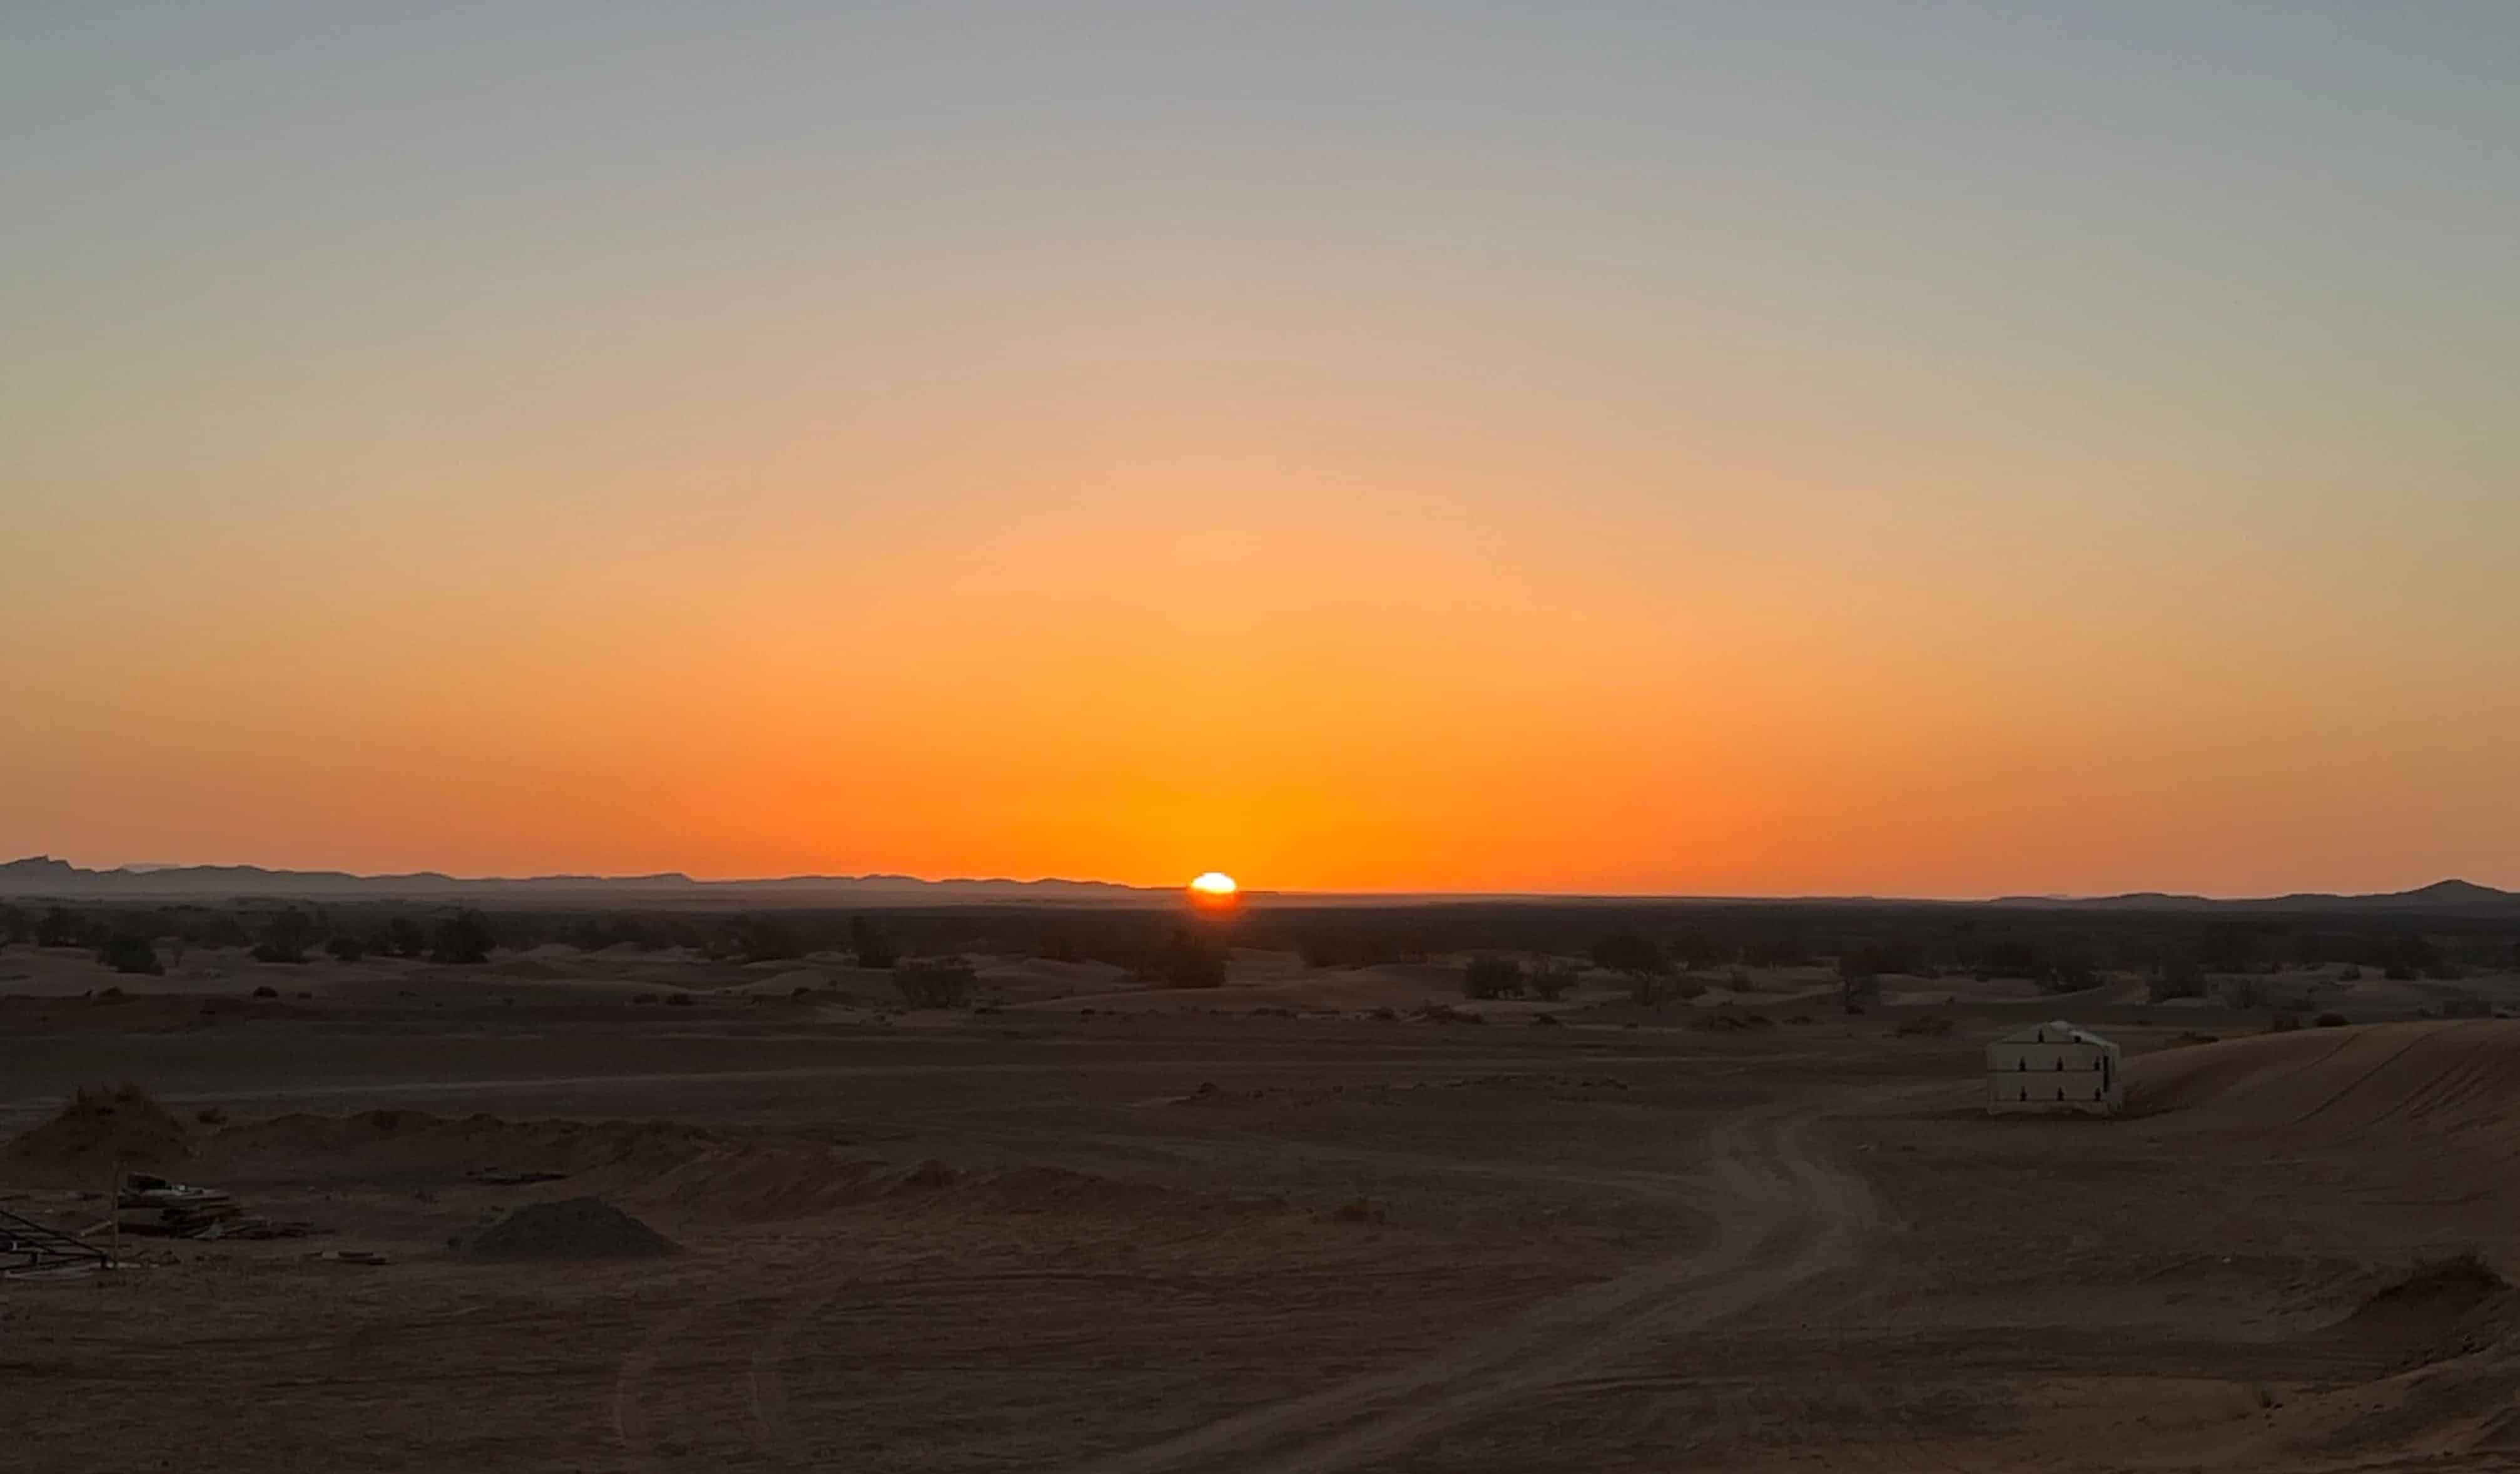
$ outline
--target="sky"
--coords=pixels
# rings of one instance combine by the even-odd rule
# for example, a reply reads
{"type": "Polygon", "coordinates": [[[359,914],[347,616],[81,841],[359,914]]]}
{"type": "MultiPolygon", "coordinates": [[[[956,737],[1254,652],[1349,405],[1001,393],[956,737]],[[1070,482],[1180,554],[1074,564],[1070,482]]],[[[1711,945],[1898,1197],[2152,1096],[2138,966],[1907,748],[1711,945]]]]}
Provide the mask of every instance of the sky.
{"type": "Polygon", "coordinates": [[[30,0],[0,28],[0,854],[384,871],[1069,875],[1166,885],[1212,868],[1272,889],[1908,895],[2404,888],[2452,874],[2520,888],[2520,16],[2508,3],[1304,3],[150,5],[30,0]]]}

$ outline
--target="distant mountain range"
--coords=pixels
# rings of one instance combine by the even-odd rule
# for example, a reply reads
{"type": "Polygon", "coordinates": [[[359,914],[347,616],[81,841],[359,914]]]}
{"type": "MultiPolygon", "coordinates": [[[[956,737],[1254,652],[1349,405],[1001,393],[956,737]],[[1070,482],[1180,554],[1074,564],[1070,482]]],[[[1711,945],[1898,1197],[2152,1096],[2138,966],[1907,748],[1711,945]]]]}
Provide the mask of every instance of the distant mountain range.
{"type": "Polygon", "coordinates": [[[1075,902],[1126,902],[1173,893],[1105,882],[1058,879],[956,878],[929,880],[904,875],[807,875],[737,880],[699,880],[678,872],[626,876],[565,874],[523,877],[460,877],[432,871],[372,875],[327,871],[288,871],[249,866],[151,866],[90,871],[45,855],[0,864],[0,896],[38,898],[248,897],[533,897],[602,899],[608,896],[710,898],[759,895],[792,899],[881,899],[886,901],[1018,900],[1075,902]]]}
{"type": "Polygon", "coordinates": [[[2520,910],[2520,895],[2457,879],[2448,879],[2413,890],[2376,894],[2297,893],[2268,898],[2228,899],[2152,892],[2090,898],[2005,897],[1995,904],[2012,907],[2132,911],[2244,911],[2300,913],[2330,912],[2460,912],[2520,910]]]}
{"type": "MultiPolygon", "coordinates": [[[[897,874],[813,875],[703,881],[678,872],[624,876],[566,874],[520,877],[460,877],[432,871],[373,875],[327,871],[288,871],[249,866],[128,866],[100,871],[40,855],[0,865],[0,896],[26,898],[428,897],[601,901],[609,898],[877,901],[898,905],[923,902],[1005,901],[1126,904],[1176,895],[1172,888],[1061,879],[954,878],[931,880],[897,874]]],[[[2007,908],[2175,912],[2520,913],[2520,895],[2452,878],[2410,891],[2369,895],[2303,893],[2269,898],[2224,899],[2155,892],[2099,897],[2005,896],[1985,904],[2007,908]]],[[[1718,898],[1515,896],[1288,896],[1284,899],[1326,904],[1423,904],[1451,900],[1636,901],[1718,898]]],[[[1814,904],[1893,906],[1912,903],[1886,898],[1809,898],[1814,904]]],[[[1756,898],[1725,898],[1728,904],[1755,903],[1756,898]]]]}

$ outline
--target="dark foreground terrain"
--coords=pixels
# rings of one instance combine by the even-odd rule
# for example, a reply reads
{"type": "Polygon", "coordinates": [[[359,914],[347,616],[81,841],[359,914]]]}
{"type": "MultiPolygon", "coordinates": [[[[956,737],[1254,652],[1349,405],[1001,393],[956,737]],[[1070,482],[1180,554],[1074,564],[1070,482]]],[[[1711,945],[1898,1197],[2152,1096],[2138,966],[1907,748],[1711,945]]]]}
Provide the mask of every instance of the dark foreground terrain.
{"type": "MultiPolygon", "coordinates": [[[[827,957],[734,967],[664,953],[547,947],[470,968],[375,960],[282,966],[197,951],[160,977],[115,978],[81,950],[0,952],[0,1134],[1,1207],[66,1228],[97,1225],[116,1166],[225,1187],[257,1219],[314,1226],[309,1239],[122,1239],[129,1268],[77,1279],[0,1281],[0,1406],[15,1470],[1204,1470],[2520,1468],[2520,1346],[2503,1273],[2520,1246],[2520,1021],[2416,1016],[2431,984],[2319,980],[2319,1004],[2365,1021],[2267,1034],[2269,1016],[2196,999],[2156,1005],[2134,977],[2055,996],[2000,981],[1889,979],[1883,1004],[1848,1016],[1825,966],[1741,968],[1700,995],[1643,1006],[1598,969],[1561,1000],[1463,1001],[1457,960],[1310,968],[1289,953],[1239,952],[1221,990],[1152,988],[1103,963],[1036,960],[983,964],[976,1007],[901,1012],[877,974],[827,957]],[[2118,1121],[1988,1119],[1977,1111],[1984,1041],[2047,1015],[2092,1023],[2127,1046],[2136,1114],[2118,1121]],[[129,1080],[165,1107],[174,1135],[123,1118],[47,1126],[77,1088],[129,1080]],[[653,1230],[615,1233],[588,1197],[653,1230]]],[[[2508,975],[2462,979],[2460,998],[2520,1003],[2508,975]]]]}

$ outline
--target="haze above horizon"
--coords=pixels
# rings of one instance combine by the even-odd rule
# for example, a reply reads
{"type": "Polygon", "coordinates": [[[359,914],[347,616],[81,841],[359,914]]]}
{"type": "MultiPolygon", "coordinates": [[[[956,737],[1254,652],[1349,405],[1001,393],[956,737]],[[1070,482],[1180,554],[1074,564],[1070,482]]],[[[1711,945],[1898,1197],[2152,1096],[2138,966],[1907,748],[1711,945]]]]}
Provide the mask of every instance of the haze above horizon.
{"type": "Polygon", "coordinates": [[[0,428],[11,450],[0,614],[0,855],[218,856],[350,871],[1070,874],[1170,886],[1212,869],[1283,890],[1884,896],[2400,891],[2450,875],[2520,888],[2520,8],[1608,3],[1574,14],[1486,4],[414,7],[33,3],[1,46],[0,428]]]}

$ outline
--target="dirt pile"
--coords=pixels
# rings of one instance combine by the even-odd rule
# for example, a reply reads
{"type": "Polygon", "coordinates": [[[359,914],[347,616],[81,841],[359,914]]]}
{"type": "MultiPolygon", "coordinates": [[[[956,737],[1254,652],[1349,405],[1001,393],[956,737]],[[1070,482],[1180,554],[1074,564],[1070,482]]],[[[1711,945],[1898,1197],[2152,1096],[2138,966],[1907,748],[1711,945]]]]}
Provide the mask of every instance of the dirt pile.
{"type": "Polygon", "coordinates": [[[519,1207],[473,1238],[463,1251],[472,1258],[505,1260],[593,1260],[659,1257],[680,1252],[680,1247],[644,1224],[598,1198],[583,1197],[519,1207]]]}
{"type": "Polygon", "coordinates": [[[15,1176],[84,1179],[125,1167],[169,1167],[191,1155],[191,1140],[184,1126],[137,1085],[126,1084],[116,1088],[80,1089],[53,1119],[15,1138],[2,1155],[15,1176]]]}

